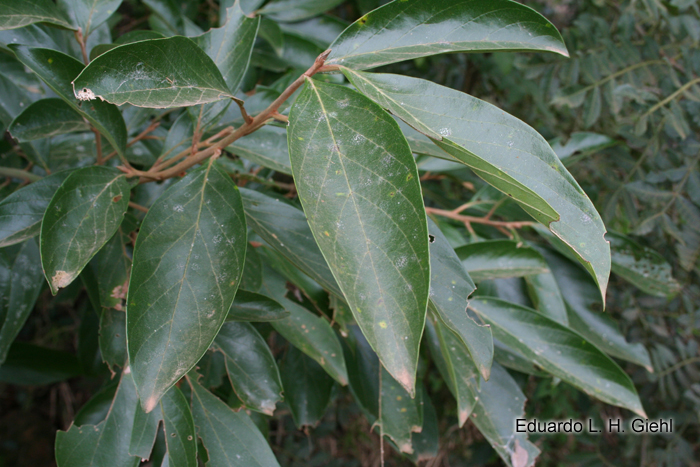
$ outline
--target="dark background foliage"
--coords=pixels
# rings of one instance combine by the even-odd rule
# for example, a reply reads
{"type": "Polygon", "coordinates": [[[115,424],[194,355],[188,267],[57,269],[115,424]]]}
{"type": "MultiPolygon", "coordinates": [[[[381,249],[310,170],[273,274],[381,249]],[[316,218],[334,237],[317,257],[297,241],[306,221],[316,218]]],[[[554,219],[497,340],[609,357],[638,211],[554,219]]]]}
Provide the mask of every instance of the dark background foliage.
{"type": "MultiPolygon", "coordinates": [[[[622,365],[632,377],[650,418],[673,417],[675,430],[671,435],[595,435],[532,437],[541,450],[540,465],[638,465],[671,466],[698,465],[700,404],[700,283],[700,164],[700,10],[694,0],[583,1],[546,0],[525,2],[551,19],[563,34],[572,59],[542,54],[458,54],[434,57],[388,66],[389,70],[429,79],[489,101],[532,125],[549,140],[564,145],[578,132],[607,136],[604,147],[592,145],[566,159],[566,165],[597,206],[609,230],[625,234],[660,253],[670,263],[681,290],[672,299],[656,298],[614,274],[609,287],[607,312],[617,320],[627,340],[643,343],[651,354],[654,374],[632,364],[622,365]]],[[[22,375],[42,385],[20,386],[0,383],[0,465],[53,466],[53,442],[56,429],[66,429],[84,403],[100,388],[105,369],[95,357],[97,318],[77,281],[52,300],[45,289],[17,340],[67,352],[53,357],[55,377],[22,375]],[[78,372],[94,375],[63,379],[78,372]]],[[[346,391],[337,391],[324,419],[316,428],[298,431],[289,413],[282,411],[271,420],[269,434],[280,464],[292,466],[327,465],[344,466],[379,465],[378,439],[346,391]]],[[[433,367],[420,368],[437,411],[442,449],[430,466],[500,465],[500,460],[472,424],[457,430],[455,401],[433,367]]],[[[620,410],[601,403],[556,380],[513,373],[529,400],[525,412],[540,419],[597,419],[623,417],[620,410]]],[[[439,166],[423,177],[426,196],[434,206],[453,208],[469,199],[482,184],[472,187],[439,166]]],[[[287,66],[302,68],[303,57],[318,54],[306,44],[289,45],[279,65],[260,59],[246,77],[244,91],[278,82],[287,66]]],[[[109,23],[114,37],[148,25],[150,9],[138,1],[125,1],[109,23]]],[[[218,22],[219,8],[213,1],[188,2],[185,16],[203,30],[218,22]]],[[[331,13],[349,22],[382,3],[377,0],[359,0],[344,3],[331,13]]],[[[2,74],[24,73],[8,55],[0,55],[2,74]]],[[[518,294],[517,280],[493,284],[500,294],[518,294]]],[[[386,449],[387,465],[411,465],[392,451],[386,449]]],[[[2,142],[3,159],[11,163],[9,139],[2,142]]],[[[278,188],[292,180],[279,175],[269,182],[278,188]]],[[[0,373],[0,381],[13,378],[5,367],[0,373]]],[[[260,40],[260,58],[270,46],[260,40]]],[[[4,184],[0,190],[5,196],[13,187],[4,184]]],[[[491,232],[476,231],[487,238],[491,232]]]]}

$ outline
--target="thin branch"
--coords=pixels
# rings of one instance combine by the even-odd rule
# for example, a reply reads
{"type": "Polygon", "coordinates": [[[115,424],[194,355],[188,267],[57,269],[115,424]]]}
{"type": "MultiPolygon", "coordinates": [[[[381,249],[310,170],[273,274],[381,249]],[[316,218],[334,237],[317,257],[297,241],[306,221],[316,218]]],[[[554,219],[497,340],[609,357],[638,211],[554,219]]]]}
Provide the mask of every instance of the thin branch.
{"type": "Polygon", "coordinates": [[[147,208],[136,203],[130,201],[128,204],[128,206],[132,208],[140,211],[146,213],[148,212],[148,208],[147,208]]]}
{"type": "Polygon", "coordinates": [[[95,135],[96,151],[96,165],[103,165],[104,161],[102,148],[101,141],[101,135],[99,131],[93,127],[91,129],[95,135]]]}
{"type": "Polygon", "coordinates": [[[240,99],[233,97],[232,96],[232,100],[238,105],[243,118],[245,122],[245,123],[249,124],[252,123],[253,118],[248,114],[245,108],[244,101],[240,99]]]}
{"type": "Polygon", "coordinates": [[[691,87],[699,83],[700,83],[700,78],[696,78],[682,86],[677,90],[669,96],[652,107],[639,118],[640,120],[645,118],[657,111],[660,108],[666,105],[681,95],[691,87]]]}
{"type": "Polygon", "coordinates": [[[86,48],[86,38],[83,34],[81,28],[78,28],[74,33],[76,39],[80,46],[83,60],[85,65],[89,64],[89,59],[86,48]]]}
{"type": "Polygon", "coordinates": [[[32,173],[25,170],[5,167],[0,167],[0,176],[3,176],[22,179],[28,182],[35,182],[41,180],[42,177],[32,173]]]}
{"type": "Polygon", "coordinates": [[[696,357],[692,357],[677,363],[663,371],[656,374],[656,376],[660,378],[665,376],[676,371],[684,366],[694,363],[700,362],[700,356],[696,357]]]}
{"type": "Polygon", "coordinates": [[[223,149],[235,141],[255,131],[264,125],[278,110],[281,105],[294,94],[294,92],[304,84],[306,80],[315,74],[322,68],[325,61],[331,50],[328,50],[317,57],[313,66],[298,78],[276,99],[270,105],[251,120],[235,130],[228,136],[209,147],[188,157],[180,162],[169,168],[164,170],[156,171],[152,168],[144,174],[138,174],[134,172],[133,175],[142,175],[142,182],[146,182],[150,180],[161,180],[173,177],[200,163],[223,149]]]}
{"type": "Polygon", "coordinates": [[[485,217],[477,217],[461,215],[451,211],[428,207],[426,207],[426,213],[448,218],[462,222],[466,224],[473,224],[473,223],[493,226],[497,228],[514,229],[535,225],[535,223],[531,221],[499,221],[491,220],[485,217]]]}

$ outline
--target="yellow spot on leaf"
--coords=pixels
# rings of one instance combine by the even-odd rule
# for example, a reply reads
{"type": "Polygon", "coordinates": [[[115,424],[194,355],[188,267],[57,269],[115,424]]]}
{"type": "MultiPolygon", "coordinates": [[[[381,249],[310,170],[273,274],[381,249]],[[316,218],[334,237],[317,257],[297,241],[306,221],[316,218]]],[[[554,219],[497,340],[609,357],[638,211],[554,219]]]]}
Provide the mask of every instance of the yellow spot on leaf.
{"type": "Polygon", "coordinates": [[[387,327],[387,323],[384,321],[380,321],[379,324],[380,327],[384,329],[388,328],[387,327]]]}

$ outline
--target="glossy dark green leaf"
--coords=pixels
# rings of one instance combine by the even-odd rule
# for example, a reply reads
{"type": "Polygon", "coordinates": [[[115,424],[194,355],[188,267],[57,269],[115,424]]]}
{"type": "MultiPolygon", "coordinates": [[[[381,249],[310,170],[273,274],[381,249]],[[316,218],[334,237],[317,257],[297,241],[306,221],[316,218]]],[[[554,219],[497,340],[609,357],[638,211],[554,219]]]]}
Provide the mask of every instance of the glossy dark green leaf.
{"type": "Polygon", "coordinates": [[[272,0],[262,9],[257,12],[267,16],[277,21],[288,22],[299,21],[313,17],[319,14],[334,8],[342,2],[342,0],[272,0]]]}
{"type": "Polygon", "coordinates": [[[456,159],[468,166],[479,176],[496,188],[509,195],[532,216],[565,242],[595,279],[604,298],[610,269],[609,246],[604,237],[605,227],[593,204],[575,180],[567,171],[544,138],[529,126],[492,105],[463,93],[424,80],[396,75],[359,73],[343,68],[346,74],[354,86],[417,130],[431,137],[438,146],[456,159]]]}
{"type": "Polygon", "coordinates": [[[456,254],[462,262],[462,266],[476,282],[492,279],[526,276],[532,274],[539,274],[549,272],[546,262],[537,251],[526,246],[519,246],[516,242],[507,240],[492,240],[465,245],[456,249],[456,254]]]}
{"type": "Polygon", "coordinates": [[[291,161],[297,189],[315,239],[328,263],[358,323],[387,370],[410,392],[414,391],[419,343],[425,320],[430,275],[427,225],[417,170],[412,154],[394,119],[367,98],[345,87],[308,80],[290,112],[288,136],[291,161]]]}
{"type": "Polygon", "coordinates": [[[33,103],[14,119],[8,130],[18,141],[24,142],[66,133],[88,131],[90,126],[79,113],[78,113],[62,99],[51,98],[39,100],[33,103]]]}
{"type": "Polygon", "coordinates": [[[128,207],[130,187],[123,173],[115,169],[96,166],[76,170],[70,174],[56,192],[48,206],[41,227],[41,256],[44,273],[54,295],[73,281],[96,253],[114,235],[122,221],[128,207]]]}
{"type": "Polygon", "coordinates": [[[375,353],[357,325],[347,325],[347,338],[342,340],[349,379],[349,387],[356,401],[363,410],[370,423],[374,423],[378,417],[379,403],[379,381],[380,363],[375,353]]]}
{"type": "Polygon", "coordinates": [[[245,263],[241,286],[242,289],[252,292],[258,292],[262,286],[263,276],[262,278],[263,270],[262,260],[256,248],[248,242],[246,253],[245,263]]]}
{"type": "Polygon", "coordinates": [[[197,441],[193,416],[186,398],[177,387],[172,387],[162,398],[160,403],[164,425],[165,437],[168,453],[168,465],[172,467],[197,467],[197,441]]]}
{"type": "Polygon", "coordinates": [[[558,254],[546,249],[540,249],[552,270],[560,289],[564,291],[563,296],[566,303],[570,327],[583,336],[599,348],[611,356],[643,366],[652,372],[652,365],[648,352],[642,343],[629,343],[620,331],[616,322],[608,313],[602,313],[602,305],[598,297],[594,292],[595,286],[590,277],[575,264],[558,254]]]}
{"type": "Polygon", "coordinates": [[[264,167],[268,167],[279,172],[291,175],[292,171],[288,153],[286,129],[267,125],[251,134],[239,139],[227,147],[227,150],[232,153],[264,167]]]}
{"type": "Polygon", "coordinates": [[[266,41],[273,49],[278,56],[282,56],[284,45],[284,36],[278,23],[264,16],[261,20],[258,32],[260,38],[266,41]]]}
{"type": "Polygon", "coordinates": [[[194,37],[193,41],[205,51],[218,67],[230,91],[235,93],[238,89],[247,70],[260,22],[260,17],[248,17],[242,10],[237,0],[232,7],[227,10],[226,22],[222,27],[213,29],[200,36],[194,37]]]}
{"type": "Polygon", "coordinates": [[[6,130],[13,120],[16,117],[28,106],[33,102],[24,90],[23,90],[9,78],[0,74],[0,122],[3,130],[6,130]]]}
{"type": "Polygon", "coordinates": [[[100,321],[100,330],[99,341],[100,349],[104,362],[111,368],[117,366],[124,368],[127,361],[126,332],[126,312],[108,308],[103,308],[100,321]]]}
{"type": "Polygon", "coordinates": [[[167,36],[178,35],[185,35],[185,18],[184,11],[187,4],[179,4],[174,0],[144,0],[143,2],[154,14],[149,19],[152,29],[157,29],[163,34],[167,36]],[[157,19],[160,27],[156,28],[154,27],[153,19],[157,19]]]}
{"type": "Polygon", "coordinates": [[[206,465],[210,467],[280,467],[267,441],[244,411],[235,412],[223,402],[190,378],[189,382],[192,388],[192,405],[195,424],[198,428],[198,435],[202,440],[207,451],[209,461],[206,465]]]}
{"type": "Polygon", "coordinates": [[[591,396],[608,403],[626,408],[640,415],[645,416],[639,397],[629,376],[613,361],[599,349],[575,332],[531,309],[493,298],[475,298],[468,306],[493,327],[494,336],[515,349],[531,361],[553,375],[575,386],[591,396]]]}
{"type": "Polygon", "coordinates": [[[291,314],[285,308],[276,301],[266,295],[241,289],[237,292],[233,303],[226,318],[227,321],[246,321],[259,322],[274,321],[286,318],[291,314]]]}
{"type": "Polygon", "coordinates": [[[129,455],[130,438],[138,399],[131,374],[124,372],[112,405],[105,420],[97,425],[87,425],[77,426],[73,423],[67,431],[58,431],[56,437],[56,460],[58,467],[86,467],[98,465],[108,465],[112,467],[136,467],[142,459],[129,455]]]}
{"type": "Polygon", "coordinates": [[[679,292],[681,288],[680,284],[673,278],[671,266],[662,255],[651,249],[643,247],[629,238],[615,233],[608,233],[606,237],[611,242],[612,271],[644,292],[655,296],[671,298],[679,292]]]}
{"type": "Polygon", "coordinates": [[[114,308],[123,311],[122,303],[126,299],[132,251],[130,234],[136,229],[136,219],[128,212],[124,220],[114,235],[96,255],[93,264],[98,285],[101,306],[114,308]]]}
{"type": "Polygon", "coordinates": [[[413,433],[411,441],[414,453],[408,456],[414,463],[425,462],[437,457],[439,450],[439,440],[440,436],[439,429],[439,422],[435,408],[427,392],[425,385],[422,388],[422,430],[418,433],[413,433]]]}
{"type": "Polygon", "coordinates": [[[542,314],[566,326],[568,325],[568,320],[566,306],[558,285],[554,276],[551,272],[523,276],[527,286],[528,294],[532,302],[533,307],[542,314]]]}
{"type": "Polygon", "coordinates": [[[19,28],[27,26],[34,23],[42,22],[68,29],[76,29],[58,8],[54,2],[50,0],[0,0],[0,30],[19,28]]]}
{"type": "Polygon", "coordinates": [[[164,393],[195,365],[207,350],[223,323],[234,299],[242,273],[247,239],[244,214],[237,188],[230,178],[211,162],[207,165],[193,171],[165,192],[149,210],[141,226],[136,244],[127,301],[127,330],[130,362],[143,408],[150,413],[164,393]]]}
{"type": "Polygon", "coordinates": [[[343,296],[328,266],[315,241],[303,212],[283,201],[249,189],[240,189],[248,223],[251,228],[272,247],[286,257],[296,266],[326,289],[338,296],[343,296]]]}
{"type": "Polygon", "coordinates": [[[296,426],[300,428],[307,426],[315,426],[324,416],[330,402],[334,381],[318,363],[304,354],[295,347],[290,347],[287,352],[281,364],[281,375],[285,390],[285,401],[291,412],[296,426]]]}
{"type": "Polygon", "coordinates": [[[0,247],[4,247],[18,243],[39,234],[43,217],[47,207],[56,191],[70,174],[70,171],[63,171],[51,175],[20,189],[3,199],[0,203],[0,247]]]}
{"type": "Polygon", "coordinates": [[[513,370],[523,373],[544,378],[551,377],[548,373],[543,372],[539,367],[534,364],[519,353],[497,339],[494,339],[494,360],[504,367],[513,370]]]}
{"type": "Polygon", "coordinates": [[[281,299],[280,302],[291,315],[287,318],[270,322],[274,329],[292,344],[320,364],[329,375],[342,385],[346,385],[348,380],[342,349],[337,336],[326,320],[315,315],[301,306],[287,299],[281,299]]]}
{"type": "Polygon", "coordinates": [[[607,147],[617,144],[616,140],[605,135],[596,133],[586,132],[579,132],[571,134],[567,142],[564,145],[560,137],[550,141],[553,150],[561,160],[565,159],[577,153],[588,153],[601,150],[607,147]]]}
{"type": "Polygon", "coordinates": [[[59,3],[66,15],[74,26],[81,29],[83,36],[87,38],[92,32],[109,18],[115,12],[122,2],[122,0],[60,0],[59,3]]]}
{"type": "Polygon", "coordinates": [[[467,308],[468,298],[476,288],[469,275],[462,266],[459,258],[444,235],[433,221],[429,220],[429,232],[432,237],[430,246],[431,260],[431,287],[429,308],[433,310],[442,323],[458,336],[461,344],[465,346],[484,378],[488,380],[491,363],[493,358],[493,342],[491,332],[488,326],[481,325],[468,315],[467,308]]]}
{"type": "Polygon", "coordinates": [[[281,56],[274,49],[266,44],[261,44],[257,46],[251,59],[252,64],[261,68],[275,72],[283,72],[289,68],[298,69],[306,69],[313,65],[315,59],[325,50],[319,47],[313,42],[293,34],[289,34],[283,33],[284,45],[281,56]]]}
{"type": "Polygon", "coordinates": [[[164,36],[156,31],[146,30],[135,30],[123,34],[112,43],[108,44],[100,44],[92,48],[90,52],[90,59],[91,61],[106,52],[120,45],[127,44],[144,40],[163,38],[164,36]]]}
{"type": "Polygon", "coordinates": [[[21,342],[14,342],[10,348],[6,358],[0,369],[0,382],[19,385],[45,386],[77,376],[81,375],[81,366],[75,355],[56,349],[51,349],[21,342]]]}
{"type": "Polygon", "coordinates": [[[548,20],[532,9],[510,0],[434,0],[427,2],[420,0],[396,0],[367,14],[348,27],[332,45],[328,63],[342,65],[355,69],[368,69],[391,63],[448,52],[537,51],[549,51],[568,56],[568,52],[559,32],[548,20]]]}
{"type": "Polygon", "coordinates": [[[163,144],[159,157],[163,160],[167,160],[175,156],[182,151],[191,148],[195,125],[187,112],[183,112],[171,126],[163,144]]]}
{"type": "Polygon", "coordinates": [[[129,453],[133,456],[137,456],[143,459],[149,459],[151,455],[156,439],[160,421],[162,420],[163,416],[162,410],[154,410],[149,413],[145,413],[137,403],[135,411],[133,427],[132,428],[129,449],[129,453]]]}
{"type": "Polygon", "coordinates": [[[127,130],[121,112],[113,105],[99,101],[80,104],[75,98],[70,82],[83,70],[83,64],[75,58],[54,50],[21,46],[9,45],[11,49],[22,63],[33,71],[62,99],[76,111],[87,119],[107,139],[114,149],[123,155],[126,149],[127,130]]]}
{"type": "Polygon", "coordinates": [[[176,36],[170,38],[149,40],[123,45],[113,49],[96,58],[72,81],[75,97],[81,101],[105,100],[117,105],[128,103],[139,107],[162,108],[188,106],[217,101],[232,96],[219,70],[209,56],[193,41],[185,37],[176,36]],[[183,67],[183,62],[189,66],[183,67]]]}
{"type": "Polygon", "coordinates": [[[224,324],[215,339],[215,346],[226,356],[226,367],[230,382],[239,399],[244,403],[246,407],[269,415],[273,414],[277,402],[282,400],[282,386],[278,369],[274,358],[264,339],[260,335],[253,326],[248,323],[229,322],[224,324]]]}

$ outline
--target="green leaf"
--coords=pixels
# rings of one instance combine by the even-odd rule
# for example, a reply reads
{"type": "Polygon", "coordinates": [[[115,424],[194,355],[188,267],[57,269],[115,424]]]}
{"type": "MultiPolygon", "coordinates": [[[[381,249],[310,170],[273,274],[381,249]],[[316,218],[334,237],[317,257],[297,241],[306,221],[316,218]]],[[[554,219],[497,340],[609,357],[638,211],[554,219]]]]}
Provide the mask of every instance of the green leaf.
{"type": "Polygon", "coordinates": [[[343,296],[328,266],[315,241],[303,212],[283,201],[249,189],[240,189],[248,223],[253,230],[272,247],[327,290],[338,296],[343,296]]]}
{"type": "Polygon", "coordinates": [[[168,465],[174,467],[197,467],[197,441],[193,416],[186,398],[177,387],[172,387],[162,398],[160,402],[161,407],[168,454],[168,465]]]}
{"type": "Polygon", "coordinates": [[[55,93],[76,111],[87,119],[109,142],[118,153],[123,156],[126,150],[127,129],[121,113],[116,106],[101,101],[79,104],[76,100],[71,87],[71,82],[83,69],[83,64],[74,58],[54,50],[22,46],[10,45],[10,49],[14,52],[19,61],[36,73],[55,93]]]}
{"type": "Polygon", "coordinates": [[[212,29],[202,35],[192,38],[194,42],[202,48],[218,67],[231,93],[235,93],[240,86],[248,66],[260,23],[260,17],[248,17],[241,9],[240,5],[237,0],[232,7],[228,9],[226,22],[222,27],[212,29]]]}
{"type": "Polygon", "coordinates": [[[278,172],[291,175],[292,173],[287,143],[286,129],[269,125],[266,125],[253,133],[237,140],[225,149],[230,152],[264,167],[270,168],[278,172]]]}
{"type": "Polygon", "coordinates": [[[56,191],[70,174],[70,171],[62,171],[42,179],[20,189],[3,199],[0,203],[0,247],[4,247],[18,243],[39,234],[43,217],[47,207],[56,191]]]}
{"type": "Polygon", "coordinates": [[[276,301],[266,295],[241,289],[237,293],[226,319],[228,321],[248,321],[259,322],[274,321],[286,318],[291,314],[285,308],[276,301]]]}
{"type": "Polygon", "coordinates": [[[34,23],[42,22],[68,29],[75,29],[70,22],[51,0],[0,0],[0,30],[19,28],[27,26],[34,23]]]}
{"type": "Polygon", "coordinates": [[[291,314],[287,318],[270,322],[273,328],[292,344],[320,364],[330,376],[342,385],[346,385],[348,380],[347,372],[340,343],[334,331],[324,319],[315,315],[301,306],[287,299],[281,298],[280,302],[291,314]]]}
{"type": "Polygon", "coordinates": [[[591,396],[610,404],[626,408],[644,417],[645,413],[631,379],[619,366],[600,350],[573,331],[531,309],[492,298],[476,298],[468,306],[493,327],[494,336],[515,349],[528,359],[548,372],[582,390],[591,396]]]}
{"type": "Polygon", "coordinates": [[[135,380],[143,408],[148,412],[154,408],[162,395],[196,364],[209,347],[224,321],[235,296],[243,269],[246,244],[246,231],[244,215],[238,191],[231,179],[211,162],[207,165],[193,171],[166,191],[150,208],[143,222],[136,242],[127,302],[127,328],[129,355],[135,380]]]}
{"type": "Polygon", "coordinates": [[[258,33],[259,37],[266,41],[273,49],[278,56],[282,56],[284,45],[284,37],[280,25],[276,22],[264,16],[261,20],[258,33]]]}
{"type": "Polygon", "coordinates": [[[567,142],[564,145],[559,137],[549,142],[553,150],[561,160],[565,159],[579,152],[586,153],[598,151],[617,144],[616,140],[606,135],[589,132],[578,132],[571,134],[567,142]]]}
{"type": "Polygon", "coordinates": [[[291,411],[295,424],[298,428],[317,425],[324,415],[330,402],[334,381],[318,363],[304,354],[295,347],[290,347],[285,355],[281,365],[281,375],[285,390],[285,402],[291,411]]]}
{"type": "MultiPolygon", "coordinates": [[[[42,274],[39,266],[40,262],[39,248],[33,239],[29,239],[19,249],[14,258],[5,265],[0,265],[3,270],[0,274],[7,277],[7,284],[0,292],[2,296],[0,303],[0,366],[7,357],[11,345],[19,333],[32,310],[44,284],[42,278],[42,274]]],[[[5,249],[0,251],[5,254],[5,249]]]]}
{"type": "Polygon", "coordinates": [[[448,52],[539,51],[555,52],[568,57],[568,52],[559,32],[549,21],[534,10],[510,0],[480,0],[465,2],[461,0],[434,0],[427,2],[420,0],[396,0],[363,16],[344,31],[331,46],[332,51],[327,63],[347,66],[357,70],[373,68],[392,63],[448,52]]]}
{"type": "Polygon", "coordinates": [[[117,366],[124,368],[127,361],[126,332],[126,312],[107,308],[103,308],[100,320],[100,328],[99,343],[101,354],[105,363],[111,368],[117,366]]]}
{"type": "Polygon", "coordinates": [[[0,382],[18,385],[44,386],[82,375],[80,364],[75,355],[56,349],[50,349],[22,342],[14,342],[10,348],[4,363],[0,367],[0,382]]]}
{"type": "Polygon", "coordinates": [[[72,81],[75,98],[84,101],[92,101],[98,98],[119,105],[127,103],[140,107],[157,108],[166,108],[188,106],[217,101],[227,97],[233,97],[216,65],[211,59],[194,41],[185,37],[176,36],[169,38],[148,40],[119,46],[101,55],[94,60],[72,81]]]}
{"type": "Polygon", "coordinates": [[[138,403],[135,410],[134,423],[132,429],[129,449],[129,453],[133,456],[137,456],[143,459],[150,459],[158,432],[159,424],[163,417],[162,410],[154,410],[147,414],[141,408],[138,403]]]}
{"type": "Polygon", "coordinates": [[[99,26],[107,20],[114,13],[121,4],[123,0],[59,0],[59,5],[61,5],[62,9],[71,20],[71,23],[82,30],[82,34],[86,38],[99,26]]]}
{"type": "Polygon", "coordinates": [[[408,457],[415,463],[423,462],[437,457],[439,450],[439,423],[436,411],[424,385],[422,388],[422,418],[423,422],[421,432],[412,434],[411,442],[414,452],[408,457]]]}
{"type": "Polygon", "coordinates": [[[194,132],[194,124],[191,117],[187,112],[183,112],[171,126],[163,143],[159,158],[163,160],[167,160],[175,156],[183,150],[189,150],[192,146],[192,140],[194,132]]]}
{"type": "Polygon", "coordinates": [[[50,98],[40,100],[33,103],[14,119],[8,130],[18,141],[23,142],[50,137],[56,135],[74,132],[90,131],[90,125],[69,105],[61,99],[50,98]]]}
{"type": "Polygon", "coordinates": [[[642,246],[625,236],[614,233],[608,233],[606,237],[611,242],[612,266],[612,271],[644,292],[653,296],[673,298],[681,289],[681,285],[672,277],[671,265],[660,254],[653,250],[642,246]]]}
{"type": "Polygon", "coordinates": [[[493,354],[493,341],[491,331],[488,327],[478,324],[467,312],[468,297],[476,288],[470,277],[463,268],[457,255],[450,245],[447,239],[434,222],[429,219],[429,231],[433,241],[430,246],[431,260],[431,289],[429,306],[444,325],[457,335],[460,342],[465,347],[484,378],[488,380],[493,354]]]}
{"type": "Polygon", "coordinates": [[[247,408],[270,415],[274,413],[276,402],[281,401],[282,386],[278,369],[274,358],[265,341],[252,325],[245,323],[227,322],[222,327],[215,339],[216,347],[226,356],[226,367],[230,382],[238,398],[244,403],[247,408]]]}
{"type": "Polygon", "coordinates": [[[417,130],[431,137],[436,144],[456,159],[468,166],[479,176],[499,190],[509,195],[535,219],[546,226],[576,254],[579,260],[594,277],[604,298],[610,270],[609,246],[604,238],[605,228],[599,215],[588,197],[565,168],[544,138],[529,126],[492,105],[463,93],[423,80],[395,75],[359,73],[343,68],[344,72],[356,88],[376,101],[417,130]]]}
{"type": "Polygon", "coordinates": [[[588,97],[584,105],[583,115],[585,128],[590,128],[599,118],[601,113],[602,101],[600,87],[596,87],[588,97]]]}
{"type": "Polygon", "coordinates": [[[419,344],[424,325],[430,276],[427,225],[417,170],[412,154],[394,119],[367,98],[348,88],[309,80],[291,110],[288,137],[291,162],[297,189],[312,232],[358,323],[385,367],[410,393],[414,393],[419,344]]]}
{"type": "Polygon", "coordinates": [[[129,447],[135,412],[138,403],[138,399],[131,374],[123,373],[114,400],[104,421],[96,425],[87,425],[77,426],[73,423],[67,431],[58,431],[56,435],[56,460],[58,467],[89,467],[97,465],[108,465],[112,467],[136,467],[140,462],[140,458],[129,455],[129,447]]]}
{"type": "Polygon", "coordinates": [[[241,288],[251,292],[257,292],[261,289],[263,280],[263,265],[262,260],[255,247],[249,243],[246,245],[246,254],[244,270],[242,279],[241,288]]]}
{"type": "Polygon", "coordinates": [[[198,428],[198,435],[202,440],[206,449],[209,460],[206,464],[207,467],[279,467],[267,441],[244,411],[235,412],[223,402],[190,378],[187,378],[192,389],[192,405],[195,424],[198,428]]]}
{"type": "Polygon", "coordinates": [[[566,326],[568,325],[568,320],[566,306],[563,298],[554,276],[551,272],[524,276],[524,279],[527,285],[528,294],[534,308],[542,314],[566,326]]]}
{"type": "Polygon", "coordinates": [[[462,266],[477,283],[483,280],[503,278],[518,277],[549,272],[546,262],[536,250],[526,246],[519,246],[517,242],[506,240],[492,240],[482,242],[472,243],[458,248],[454,251],[462,262],[462,266]]]}
{"type": "Polygon", "coordinates": [[[41,227],[41,257],[44,273],[54,295],[73,281],[92,258],[115,233],[122,221],[128,207],[130,187],[123,173],[113,168],[94,166],[76,170],[70,174],[56,192],[48,206],[41,227]]]}
{"type": "Polygon", "coordinates": [[[344,0],[272,0],[262,9],[256,13],[265,15],[277,21],[286,22],[292,22],[304,20],[318,15],[334,8],[340,4],[344,0]]]}
{"type": "Polygon", "coordinates": [[[314,17],[304,21],[291,23],[282,23],[279,25],[284,32],[296,35],[313,43],[323,49],[327,49],[330,45],[343,31],[349,24],[345,21],[334,16],[323,15],[314,17]]]}
{"type": "Polygon", "coordinates": [[[540,249],[552,269],[560,290],[566,291],[563,296],[567,306],[568,318],[570,327],[609,355],[643,366],[649,371],[653,370],[648,351],[642,343],[629,343],[619,330],[617,322],[607,313],[602,313],[602,306],[595,292],[595,285],[587,274],[575,264],[548,249],[540,249]]]}
{"type": "Polygon", "coordinates": [[[136,219],[128,212],[124,221],[114,235],[96,255],[93,264],[97,280],[101,307],[113,307],[123,311],[122,301],[126,299],[127,288],[132,254],[130,234],[136,229],[136,219]]]}

